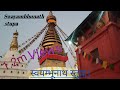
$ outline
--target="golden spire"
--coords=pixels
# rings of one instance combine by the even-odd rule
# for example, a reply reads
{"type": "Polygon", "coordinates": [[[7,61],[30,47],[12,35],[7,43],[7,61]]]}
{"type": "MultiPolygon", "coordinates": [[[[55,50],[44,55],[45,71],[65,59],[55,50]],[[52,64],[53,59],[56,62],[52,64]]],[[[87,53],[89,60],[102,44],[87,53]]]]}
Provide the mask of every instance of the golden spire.
{"type": "Polygon", "coordinates": [[[51,10],[49,13],[49,16],[53,16],[53,14],[51,10]]]}
{"type": "Polygon", "coordinates": [[[48,29],[48,30],[45,35],[44,39],[42,43],[42,46],[45,48],[53,46],[55,43],[59,44],[61,47],[62,43],[58,34],[55,28],[56,24],[55,26],[56,18],[53,14],[51,10],[49,13],[49,14],[46,19],[47,21],[48,24],[49,22],[48,29]]]}
{"type": "Polygon", "coordinates": [[[50,51],[53,50],[54,52],[53,57],[53,58],[48,57],[45,59],[41,57],[40,60],[42,59],[45,61],[41,63],[40,61],[40,67],[65,67],[65,61],[60,60],[62,57],[68,57],[65,55],[67,55],[64,50],[62,46],[62,42],[61,41],[58,33],[55,27],[56,25],[56,18],[53,14],[52,11],[50,11],[48,16],[47,16],[46,20],[48,24],[48,29],[45,34],[44,38],[42,42],[42,48],[40,47],[42,50],[44,47],[45,52],[49,52],[50,49],[50,51]],[[54,57],[61,57],[61,58],[57,58],[55,59],[54,57]],[[61,52],[56,52],[59,51],[61,52]]]}
{"type": "Polygon", "coordinates": [[[56,23],[56,18],[53,14],[51,10],[49,13],[49,14],[46,19],[47,23],[56,23]]]}
{"type": "Polygon", "coordinates": [[[16,32],[13,33],[13,37],[12,41],[10,45],[10,49],[11,51],[16,50],[18,50],[18,43],[17,39],[18,37],[18,33],[16,29],[16,32]]]}

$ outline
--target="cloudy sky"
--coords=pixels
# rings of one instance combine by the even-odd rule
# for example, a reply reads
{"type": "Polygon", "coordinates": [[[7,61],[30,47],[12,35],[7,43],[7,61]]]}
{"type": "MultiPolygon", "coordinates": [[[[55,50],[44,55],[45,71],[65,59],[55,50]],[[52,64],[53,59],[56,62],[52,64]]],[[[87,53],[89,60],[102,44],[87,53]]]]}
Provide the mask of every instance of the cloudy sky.
{"type": "MultiPolygon", "coordinates": [[[[9,49],[10,45],[13,35],[13,33],[17,30],[19,34],[18,39],[18,43],[20,44],[25,41],[29,38],[33,36],[38,32],[43,29],[43,27],[47,24],[46,22],[46,18],[49,13],[49,11],[0,11],[0,56],[7,52],[9,49]],[[5,14],[12,15],[22,15],[26,14],[33,15],[38,15],[42,14],[46,17],[43,19],[13,19],[15,20],[9,19],[4,19],[4,15],[7,15],[5,14]],[[3,26],[8,22],[18,22],[18,26],[13,26],[15,27],[9,26],[3,26]]],[[[60,28],[69,36],[77,27],[91,12],[92,11],[53,11],[53,13],[56,17],[57,19],[57,23],[60,28]]],[[[26,55],[27,53],[28,55],[27,51],[30,51],[32,53],[33,50],[37,48],[43,36],[42,34],[35,43],[23,53],[26,55]]],[[[32,60],[31,61],[29,65],[28,64],[28,69],[32,69],[39,68],[39,64],[36,56],[36,59],[32,60]]],[[[74,64],[74,60],[71,55],[72,54],[68,53],[69,61],[70,62],[66,62],[66,66],[68,67],[72,66],[73,68],[74,64]]],[[[68,52],[68,50],[63,43],[63,47],[64,47],[66,52],[68,52]]],[[[30,57],[31,56],[28,56],[28,61],[30,57]]]]}

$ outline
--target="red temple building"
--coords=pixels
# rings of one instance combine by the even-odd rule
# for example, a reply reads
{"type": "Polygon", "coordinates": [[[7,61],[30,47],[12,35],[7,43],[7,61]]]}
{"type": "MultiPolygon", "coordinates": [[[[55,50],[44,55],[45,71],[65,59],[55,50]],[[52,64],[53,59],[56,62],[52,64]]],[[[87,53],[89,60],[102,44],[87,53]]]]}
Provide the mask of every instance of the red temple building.
{"type": "MultiPolygon", "coordinates": [[[[78,69],[81,70],[89,70],[90,72],[90,76],[85,78],[92,79],[120,79],[120,12],[118,11],[92,11],[88,16],[72,33],[66,40],[66,41],[70,41],[77,46],[76,53],[78,65],[78,69]]],[[[86,72],[86,76],[88,75],[86,72]]],[[[79,74],[80,76],[80,73],[79,74]]]]}

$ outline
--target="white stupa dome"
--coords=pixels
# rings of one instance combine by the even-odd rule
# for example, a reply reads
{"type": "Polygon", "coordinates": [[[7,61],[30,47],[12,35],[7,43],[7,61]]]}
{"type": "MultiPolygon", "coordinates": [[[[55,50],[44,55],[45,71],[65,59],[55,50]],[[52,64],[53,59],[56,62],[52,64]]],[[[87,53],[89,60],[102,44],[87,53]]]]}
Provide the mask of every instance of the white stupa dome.
{"type": "Polygon", "coordinates": [[[9,51],[11,50],[7,51],[7,52],[4,57],[4,59],[3,57],[4,61],[11,61],[11,58],[13,58],[12,54],[13,56],[14,54],[14,58],[18,58],[20,55],[20,53],[19,52],[15,50],[16,51],[9,51]]]}

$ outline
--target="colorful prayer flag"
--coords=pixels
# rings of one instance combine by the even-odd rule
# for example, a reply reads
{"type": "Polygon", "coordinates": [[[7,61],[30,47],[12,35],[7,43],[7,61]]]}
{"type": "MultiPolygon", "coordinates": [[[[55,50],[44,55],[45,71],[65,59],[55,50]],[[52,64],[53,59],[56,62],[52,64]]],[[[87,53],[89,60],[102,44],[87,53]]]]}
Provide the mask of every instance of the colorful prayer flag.
{"type": "Polygon", "coordinates": [[[96,64],[98,64],[99,63],[99,59],[97,57],[96,59],[96,64]]]}
{"type": "Polygon", "coordinates": [[[105,69],[107,68],[107,61],[103,61],[102,67],[105,69]]]}
{"type": "Polygon", "coordinates": [[[110,64],[110,69],[113,70],[114,70],[114,64],[110,64]]]}
{"type": "Polygon", "coordinates": [[[87,52],[84,52],[84,56],[83,57],[85,58],[87,54],[85,53],[87,52]]]}

